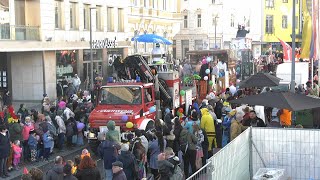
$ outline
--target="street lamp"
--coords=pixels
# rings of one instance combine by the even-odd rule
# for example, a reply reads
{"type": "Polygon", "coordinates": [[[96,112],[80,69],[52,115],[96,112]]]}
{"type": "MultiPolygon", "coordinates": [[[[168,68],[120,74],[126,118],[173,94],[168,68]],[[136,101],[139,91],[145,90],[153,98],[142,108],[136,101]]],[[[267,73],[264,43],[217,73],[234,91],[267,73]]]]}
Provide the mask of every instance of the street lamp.
{"type": "Polygon", "coordinates": [[[90,25],[89,23],[90,27],[90,69],[91,73],[90,71],[91,75],[91,87],[93,90],[94,86],[93,67],[93,52],[92,48],[93,50],[92,43],[92,10],[97,8],[95,7],[91,7],[89,8],[90,10],[89,18],[90,20],[90,25]]]}
{"type": "Polygon", "coordinates": [[[294,26],[296,26],[295,17],[295,12],[296,0],[293,0],[292,3],[293,3],[292,10],[292,58],[291,56],[292,60],[291,75],[290,91],[294,93],[295,91],[295,43],[296,35],[295,31],[296,27],[294,26]]]}

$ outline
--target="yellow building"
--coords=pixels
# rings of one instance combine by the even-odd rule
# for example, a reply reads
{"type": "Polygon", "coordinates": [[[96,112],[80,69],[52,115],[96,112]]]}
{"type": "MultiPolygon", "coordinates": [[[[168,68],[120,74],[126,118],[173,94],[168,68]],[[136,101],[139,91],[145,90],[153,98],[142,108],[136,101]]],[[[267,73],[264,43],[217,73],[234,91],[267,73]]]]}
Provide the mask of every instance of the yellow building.
{"type": "MultiPolygon", "coordinates": [[[[292,42],[291,36],[292,32],[292,12],[293,0],[263,0],[265,1],[264,5],[263,24],[263,32],[264,30],[263,37],[263,41],[268,43],[275,42],[279,42],[278,38],[286,42],[292,42]]],[[[296,33],[299,38],[299,34],[301,34],[301,22],[300,9],[301,5],[300,0],[296,0],[296,14],[295,18],[296,24],[296,33]]],[[[299,42],[299,39],[297,38],[296,42],[299,42]]]]}
{"type": "MultiPolygon", "coordinates": [[[[153,33],[164,37],[172,41],[173,37],[179,32],[181,16],[180,15],[180,0],[131,0],[131,5],[128,11],[128,26],[129,37],[133,38],[132,37],[146,33],[147,34],[153,33]]],[[[129,54],[140,53],[151,53],[153,46],[153,44],[139,43],[130,43],[132,44],[129,54]]],[[[172,53],[172,46],[168,46],[163,48],[168,52],[172,53]]]]}

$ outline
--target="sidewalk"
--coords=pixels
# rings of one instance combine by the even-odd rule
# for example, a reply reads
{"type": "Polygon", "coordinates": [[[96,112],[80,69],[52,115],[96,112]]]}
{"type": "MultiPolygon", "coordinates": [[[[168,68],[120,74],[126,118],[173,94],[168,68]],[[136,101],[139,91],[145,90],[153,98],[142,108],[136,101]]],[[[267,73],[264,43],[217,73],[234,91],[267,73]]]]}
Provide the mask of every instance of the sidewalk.
{"type": "Polygon", "coordinates": [[[56,152],[59,150],[55,149],[54,150],[54,154],[50,156],[49,161],[47,162],[42,162],[28,163],[25,165],[20,167],[22,168],[18,171],[14,170],[10,172],[9,173],[10,177],[6,178],[6,180],[20,180],[23,173],[23,170],[25,166],[29,171],[32,167],[36,167],[42,170],[44,174],[45,175],[48,170],[53,166],[53,161],[56,156],[63,156],[66,161],[70,159],[70,160],[74,160],[74,156],[76,155],[80,155],[82,150],[88,146],[86,143],[85,145],[76,147],[74,149],[70,150],[66,148],[65,151],[61,152],[56,152]]]}

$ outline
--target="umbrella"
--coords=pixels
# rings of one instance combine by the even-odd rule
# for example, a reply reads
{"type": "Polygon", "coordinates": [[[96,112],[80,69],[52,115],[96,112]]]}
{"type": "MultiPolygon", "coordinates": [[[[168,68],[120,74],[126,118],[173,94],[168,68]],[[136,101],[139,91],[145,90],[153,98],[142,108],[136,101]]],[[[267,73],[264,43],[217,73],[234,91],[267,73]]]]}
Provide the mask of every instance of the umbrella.
{"type": "Polygon", "coordinates": [[[258,73],[254,75],[240,82],[240,83],[239,87],[241,88],[258,87],[266,87],[278,86],[281,79],[274,76],[270,74],[266,73],[258,73]]]}
{"type": "Polygon", "coordinates": [[[154,34],[145,34],[132,38],[132,41],[142,42],[149,43],[160,43],[168,45],[169,45],[173,44],[167,39],[158,35],[154,34]]]}
{"type": "Polygon", "coordinates": [[[290,92],[282,92],[278,91],[276,92],[269,92],[263,93],[256,95],[249,96],[242,98],[230,101],[230,103],[237,104],[259,105],[269,107],[273,107],[281,109],[288,109],[294,111],[298,111],[307,109],[311,109],[320,107],[320,99],[311,97],[301,94],[297,94],[290,92]]]}

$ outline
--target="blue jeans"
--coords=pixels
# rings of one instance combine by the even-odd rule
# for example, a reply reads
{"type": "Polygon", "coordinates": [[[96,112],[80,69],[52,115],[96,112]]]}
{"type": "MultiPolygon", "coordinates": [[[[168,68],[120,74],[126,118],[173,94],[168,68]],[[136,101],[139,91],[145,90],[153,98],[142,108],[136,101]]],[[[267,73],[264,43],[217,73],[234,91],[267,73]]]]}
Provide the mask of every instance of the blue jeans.
{"type": "Polygon", "coordinates": [[[108,180],[112,180],[113,176],[112,169],[105,169],[105,173],[106,175],[105,179],[108,180]]]}

